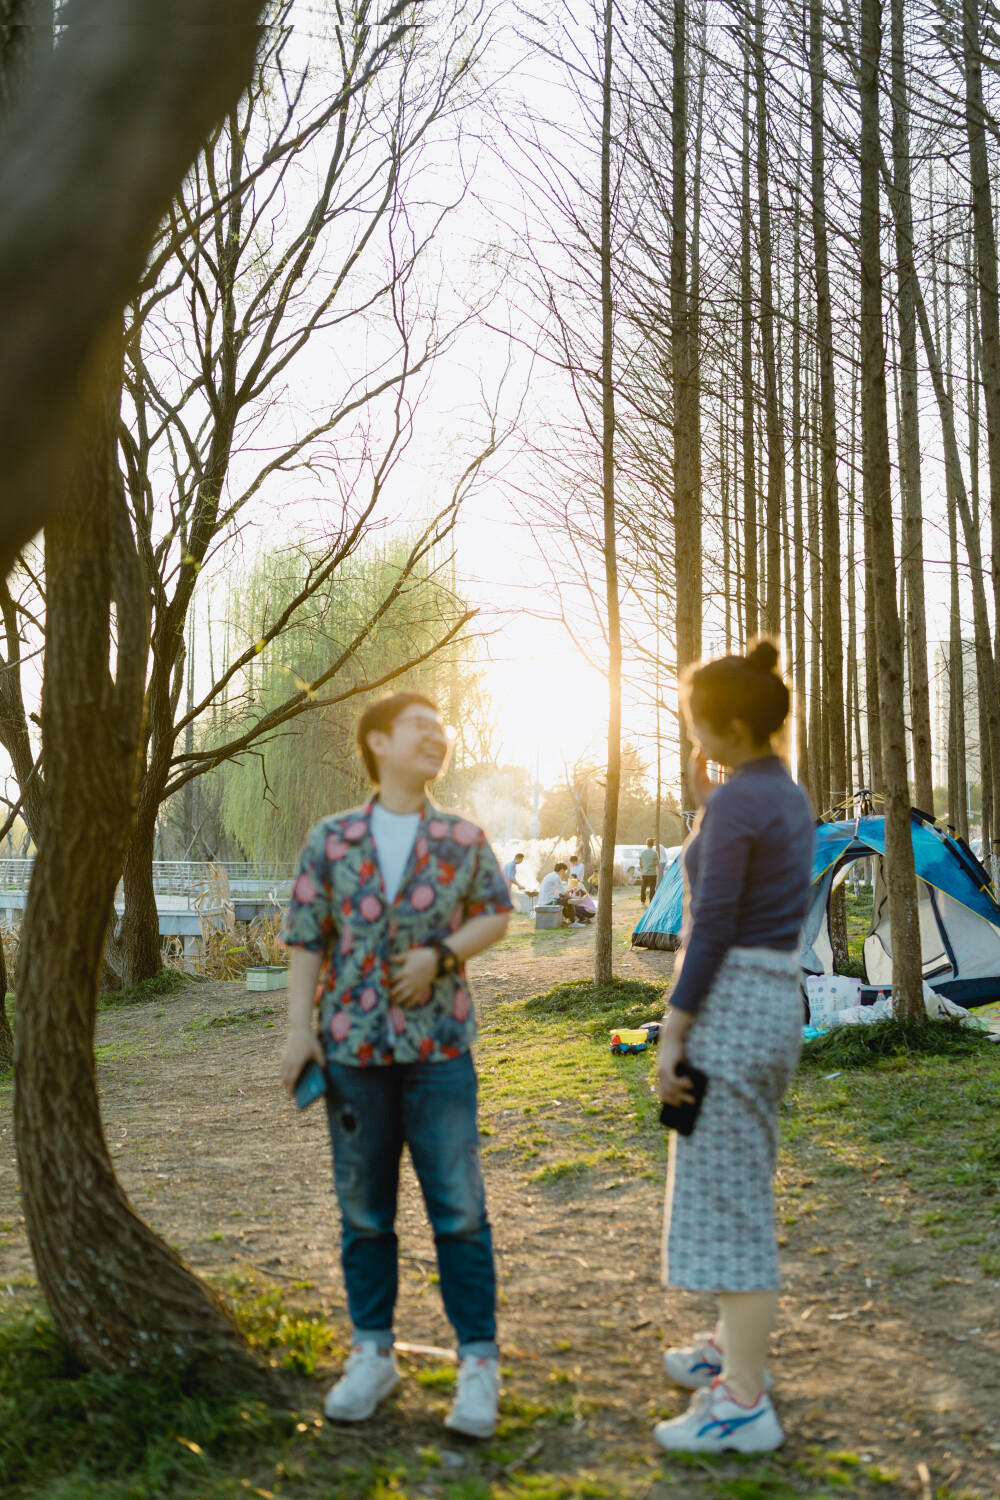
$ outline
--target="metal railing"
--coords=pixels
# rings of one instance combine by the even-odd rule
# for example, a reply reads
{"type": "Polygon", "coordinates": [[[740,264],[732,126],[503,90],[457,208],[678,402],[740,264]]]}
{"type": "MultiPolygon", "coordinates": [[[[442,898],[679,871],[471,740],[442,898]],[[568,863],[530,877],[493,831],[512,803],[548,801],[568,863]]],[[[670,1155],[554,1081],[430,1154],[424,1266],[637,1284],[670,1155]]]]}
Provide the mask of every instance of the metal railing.
{"type": "MultiPolygon", "coordinates": [[[[262,866],[250,861],[153,861],[153,885],[155,894],[207,898],[227,899],[233,894],[266,896],[272,893],[286,894],[294,877],[296,867],[291,864],[262,866]]],[[[34,862],[34,857],[0,859],[0,890],[26,891],[29,885],[34,862]]]]}

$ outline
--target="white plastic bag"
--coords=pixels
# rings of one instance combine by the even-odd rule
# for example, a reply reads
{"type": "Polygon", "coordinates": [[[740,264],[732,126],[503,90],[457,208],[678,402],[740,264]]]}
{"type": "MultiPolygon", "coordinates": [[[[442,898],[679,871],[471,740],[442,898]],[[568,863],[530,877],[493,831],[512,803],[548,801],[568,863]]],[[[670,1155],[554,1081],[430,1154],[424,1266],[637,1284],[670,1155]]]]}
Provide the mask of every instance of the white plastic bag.
{"type": "Polygon", "coordinates": [[[860,1003],[861,981],[847,976],[837,975],[808,976],[805,981],[809,1012],[810,1024],[819,1028],[827,1027],[836,1024],[840,1013],[846,1009],[858,1007],[860,1003]]]}

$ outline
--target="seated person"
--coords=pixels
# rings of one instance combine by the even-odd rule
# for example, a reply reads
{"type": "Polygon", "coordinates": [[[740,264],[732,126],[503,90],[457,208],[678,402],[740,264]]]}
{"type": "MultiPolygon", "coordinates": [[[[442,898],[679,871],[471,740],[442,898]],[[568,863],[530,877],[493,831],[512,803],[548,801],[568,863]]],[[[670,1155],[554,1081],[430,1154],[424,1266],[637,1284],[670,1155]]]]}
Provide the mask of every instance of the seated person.
{"type": "Polygon", "coordinates": [[[582,884],[584,879],[585,869],[584,861],[581,855],[578,853],[572,857],[569,868],[570,875],[577,881],[582,884]]]}
{"type": "Polygon", "coordinates": [[[553,871],[543,877],[539,890],[538,905],[557,905],[561,907],[564,919],[570,922],[574,920],[571,910],[572,904],[569,899],[565,882],[568,868],[565,862],[559,862],[553,871]]]}
{"type": "Polygon", "coordinates": [[[580,882],[576,881],[570,885],[567,893],[573,907],[575,922],[581,925],[587,925],[596,913],[596,906],[592,898],[580,882]]]}

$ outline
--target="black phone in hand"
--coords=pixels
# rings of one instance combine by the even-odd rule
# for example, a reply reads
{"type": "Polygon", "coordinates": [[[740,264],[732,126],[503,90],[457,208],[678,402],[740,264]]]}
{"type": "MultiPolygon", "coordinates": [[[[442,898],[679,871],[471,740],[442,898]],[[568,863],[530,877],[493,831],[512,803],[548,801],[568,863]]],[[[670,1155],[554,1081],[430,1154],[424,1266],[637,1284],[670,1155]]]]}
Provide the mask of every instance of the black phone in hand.
{"type": "Polygon", "coordinates": [[[683,1060],[677,1064],[676,1071],[678,1076],[687,1078],[691,1084],[694,1097],[692,1101],[676,1105],[661,1103],[660,1122],[664,1127],[672,1129],[685,1136],[690,1136],[694,1130],[708,1084],[708,1078],[705,1073],[683,1060]]]}

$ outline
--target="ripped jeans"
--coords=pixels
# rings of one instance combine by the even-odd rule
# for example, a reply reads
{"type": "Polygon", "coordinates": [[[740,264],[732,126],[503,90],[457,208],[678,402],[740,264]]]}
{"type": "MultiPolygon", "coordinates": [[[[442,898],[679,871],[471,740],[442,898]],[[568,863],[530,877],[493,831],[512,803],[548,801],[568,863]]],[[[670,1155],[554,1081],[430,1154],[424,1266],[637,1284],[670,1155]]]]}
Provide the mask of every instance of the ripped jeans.
{"type": "Polygon", "coordinates": [[[462,1356],[496,1356],[495,1279],[492,1242],[480,1165],[476,1111],[477,1083],[471,1052],[445,1062],[397,1064],[364,1068],[328,1062],[327,1071],[333,1089],[327,1097],[336,1191],[342,1219],[342,1263],[355,1342],[373,1342],[386,1349],[393,1344],[393,1316],[398,1284],[396,1216],[400,1159],[404,1142],[408,1145],[434,1234],[442,1299],[462,1356]]]}

